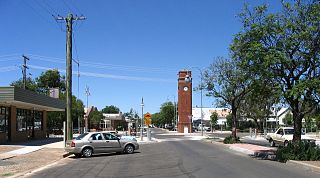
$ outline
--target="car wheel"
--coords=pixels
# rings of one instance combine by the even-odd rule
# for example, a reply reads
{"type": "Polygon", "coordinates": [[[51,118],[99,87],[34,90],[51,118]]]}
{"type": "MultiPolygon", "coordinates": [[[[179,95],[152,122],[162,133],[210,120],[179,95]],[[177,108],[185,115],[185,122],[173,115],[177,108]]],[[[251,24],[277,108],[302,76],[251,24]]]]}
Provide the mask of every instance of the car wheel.
{"type": "Polygon", "coordinates": [[[83,154],[78,153],[76,154],[74,154],[76,158],[80,158],[82,155],[83,154]]]}
{"type": "Polygon", "coordinates": [[[91,157],[93,152],[94,151],[90,148],[84,148],[82,152],[82,155],[85,157],[91,157]]]}
{"type": "Polygon", "coordinates": [[[284,145],[284,147],[287,147],[289,143],[287,140],[285,140],[284,145]]]}
{"type": "Polygon", "coordinates": [[[270,140],[269,143],[270,141],[270,146],[273,147],[275,146],[275,144],[273,140],[271,138],[270,140]]]}
{"type": "Polygon", "coordinates": [[[133,145],[127,145],[125,148],[125,152],[129,154],[132,154],[134,152],[134,148],[133,145]]]}

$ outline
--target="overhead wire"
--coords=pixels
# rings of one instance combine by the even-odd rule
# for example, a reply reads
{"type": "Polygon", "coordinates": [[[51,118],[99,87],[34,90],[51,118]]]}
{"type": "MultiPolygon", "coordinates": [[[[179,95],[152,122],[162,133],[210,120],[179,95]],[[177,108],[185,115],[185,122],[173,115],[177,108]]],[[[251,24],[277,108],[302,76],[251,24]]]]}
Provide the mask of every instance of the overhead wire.
{"type": "MultiPolygon", "coordinates": [[[[170,83],[175,82],[175,80],[171,80],[159,78],[140,77],[129,76],[123,75],[118,75],[106,74],[98,73],[86,72],[82,72],[80,73],[84,76],[92,77],[105,78],[116,79],[125,80],[138,81],[142,81],[159,82],[163,82],[170,83]]],[[[35,65],[28,65],[30,68],[44,70],[50,70],[55,69],[61,72],[65,73],[65,70],[63,69],[48,67],[41,66],[35,65]]],[[[74,72],[73,70],[73,75],[77,75],[75,70],[74,72]]]]}
{"type": "Polygon", "coordinates": [[[4,55],[1,55],[0,58],[14,56],[20,56],[22,54],[8,54],[4,55]]]}
{"type": "MultiPolygon", "coordinates": [[[[132,66],[120,65],[108,64],[104,63],[90,62],[85,62],[89,60],[82,59],[82,63],[81,61],[82,66],[92,67],[95,68],[99,68],[104,69],[102,68],[111,69],[115,69],[129,71],[138,71],[147,72],[145,71],[152,72],[164,72],[166,73],[171,72],[175,72],[176,70],[177,69],[163,68],[145,67],[132,66]]],[[[62,58],[50,57],[45,56],[30,54],[27,55],[34,57],[32,58],[39,60],[44,60],[49,62],[53,62],[64,63],[65,61],[66,60],[62,58]]]]}
{"type": "MultiPolygon", "coordinates": [[[[31,2],[29,3],[34,2],[35,2],[40,9],[42,9],[51,16],[52,16],[57,23],[54,23],[57,25],[58,29],[61,29],[59,30],[64,31],[61,25],[59,25],[59,23],[56,19],[54,14],[40,3],[39,2],[35,0],[35,1],[22,1],[28,6],[41,18],[47,22],[51,24],[53,23],[47,19],[49,18],[44,17],[44,15],[43,15],[36,9],[30,4],[28,3],[31,2]]],[[[43,2],[45,2],[44,0],[43,2]]]]}
{"type": "Polygon", "coordinates": [[[67,4],[65,0],[62,0],[62,1],[67,8],[69,9],[70,13],[73,13],[73,11],[69,5],[67,4]]]}
{"type": "Polygon", "coordinates": [[[6,72],[13,71],[19,69],[17,66],[7,66],[5,67],[0,67],[0,72],[6,72]]]}
{"type": "MultiPolygon", "coordinates": [[[[45,21],[50,24],[52,24],[52,22],[51,22],[39,12],[38,13],[38,9],[37,11],[31,4],[28,3],[32,1],[23,1],[26,5],[32,9],[32,11],[34,11],[38,16],[39,17],[45,21]]],[[[59,25],[57,24],[59,26],[56,26],[60,29],[59,25]]]]}

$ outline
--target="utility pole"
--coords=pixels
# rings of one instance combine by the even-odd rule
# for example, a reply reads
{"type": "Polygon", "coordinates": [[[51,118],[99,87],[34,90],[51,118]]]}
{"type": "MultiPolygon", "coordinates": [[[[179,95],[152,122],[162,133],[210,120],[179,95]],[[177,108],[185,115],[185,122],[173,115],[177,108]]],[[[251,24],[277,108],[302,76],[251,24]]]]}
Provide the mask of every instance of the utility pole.
{"type": "Polygon", "coordinates": [[[31,60],[27,57],[28,56],[22,55],[24,62],[22,66],[23,81],[23,89],[26,89],[26,69],[28,69],[27,64],[27,60],[31,60]]]}
{"type": "Polygon", "coordinates": [[[72,112],[71,114],[72,108],[72,29],[73,21],[81,20],[85,20],[86,18],[82,16],[80,17],[73,17],[73,15],[72,14],[68,14],[66,18],[59,16],[55,19],[58,20],[65,20],[66,22],[66,71],[66,105],[67,125],[67,129],[66,131],[67,135],[67,139],[65,140],[71,140],[73,135],[72,131],[72,112]]]}
{"type": "Polygon", "coordinates": [[[142,96],[141,108],[142,107],[141,119],[140,134],[140,138],[142,142],[143,140],[143,133],[144,125],[143,127],[144,117],[143,109],[144,105],[143,98],[142,96]]]}
{"type": "Polygon", "coordinates": [[[90,96],[90,93],[89,88],[90,87],[86,86],[85,91],[85,93],[87,97],[87,109],[85,121],[85,132],[88,132],[88,115],[89,117],[88,113],[89,109],[88,102],[88,96],[90,96]]]}

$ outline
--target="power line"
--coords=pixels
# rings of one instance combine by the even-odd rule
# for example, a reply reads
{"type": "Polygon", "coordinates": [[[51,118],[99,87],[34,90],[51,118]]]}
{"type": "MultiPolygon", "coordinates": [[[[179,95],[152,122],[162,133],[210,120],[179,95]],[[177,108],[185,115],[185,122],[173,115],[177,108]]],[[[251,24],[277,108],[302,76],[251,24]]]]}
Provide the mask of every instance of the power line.
{"type": "Polygon", "coordinates": [[[62,0],[62,1],[67,8],[69,9],[70,13],[75,13],[77,12],[73,12],[73,11],[70,7],[65,1],[66,0],[62,0]]]}
{"type": "Polygon", "coordinates": [[[20,58],[8,58],[6,59],[0,59],[0,62],[15,61],[20,58]]]}
{"type": "MultiPolygon", "coordinates": [[[[48,7],[49,7],[50,10],[53,11],[54,14],[57,15],[59,14],[55,11],[54,7],[53,9],[49,3],[46,2],[48,1],[41,1],[45,3],[44,4],[48,7]]],[[[50,11],[51,15],[52,15],[52,14],[50,11]]]]}
{"type": "MultiPolygon", "coordinates": [[[[173,80],[172,80],[160,78],[140,77],[131,76],[121,75],[115,75],[99,73],[85,72],[81,72],[81,75],[84,76],[90,77],[105,78],[120,80],[140,81],[151,82],[157,82],[172,83],[177,81],[173,80]]],[[[55,69],[63,73],[65,73],[65,70],[56,68],[48,67],[33,65],[28,65],[30,68],[42,70],[51,70],[55,69]]],[[[77,75],[77,71],[75,71],[71,72],[75,75],[77,75]]]]}
{"type": "Polygon", "coordinates": [[[8,54],[6,55],[1,55],[0,58],[5,58],[14,56],[18,56],[17,57],[21,55],[19,54],[8,54]]]}
{"type": "MultiPolygon", "coordinates": [[[[109,64],[93,62],[84,62],[87,60],[82,59],[82,66],[84,66],[96,68],[116,69],[128,71],[138,71],[147,72],[145,71],[152,72],[163,72],[167,73],[171,71],[176,73],[176,69],[164,68],[144,67],[146,68],[136,66],[132,66],[120,65],[109,64]]],[[[40,60],[52,62],[56,62],[61,63],[65,61],[65,59],[59,58],[42,56],[38,55],[29,54],[29,55],[38,60],[40,60]]]]}
{"type": "MultiPolygon", "coordinates": [[[[82,11],[79,11],[81,10],[77,7],[76,3],[75,5],[74,3],[72,7],[74,7],[78,13],[79,14],[83,15],[82,11]]],[[[71,2],[73,1],[68,1],[71,2]]]]}
{"type": "MultiPolygon", "coordinates": [[[[31,4],[27,3],[32,1],[22,1],[26,3],[25,4],[31,8],[33,12],[34,11],[38,16],[39,17],[43,19],[43,20],[50,24],[52,24],[52,22],[47,19],[49,18],[44,17],[39,11],[38,13],[38,9],[37,11],[31,4]]],[[[48,9],[44,8],[41,4],[39,6],[39,4],[36,0],[36,2],[40,8],[45,10],[50,16],[55,17],[54,14],[51,13],[48,9]]],[[[60,27],[58,23],[59,22],[55,23],[60,30],[63,31],[62,26],[61,28],[61,24],[60,27]]]]}
{"type": "Polygon", "coordinates": [[[6,67],[0,67],[0,72],[8,72],[13,71],[19,69],[17,66],[8,66],[6,67]]]}

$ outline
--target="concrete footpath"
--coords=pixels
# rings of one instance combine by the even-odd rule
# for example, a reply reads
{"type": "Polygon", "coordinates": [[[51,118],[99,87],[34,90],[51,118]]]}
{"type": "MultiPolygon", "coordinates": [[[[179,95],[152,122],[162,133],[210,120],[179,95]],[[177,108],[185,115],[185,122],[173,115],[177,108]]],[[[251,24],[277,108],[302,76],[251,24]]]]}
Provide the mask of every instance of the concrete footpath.
{"type": "MultiPolygon", "coordinates": [[[[225,145],[227,146],[232,150],[242,153],[255,158],[269,160],[276,160],[276,155],[277,147],[269,147],[261,146],[253,144],[248,144],[242,143],[244,144],[239,143],[241,144],[235,144],[225,145]]],[[[290,160],[285,163],[287,164],[293,164],[305,167],[305,168],[310,169],[314,171],[320,172],[320,161],[300,161],[290,160]]],[[[264,136],[260,136],[254,137],[246,136],[241,138],[246,140],[250,139],[255,141],[260,140],[265,140],[264,136]]],[[[319,141],[318,139],[317,142],[319,141]]]]}

